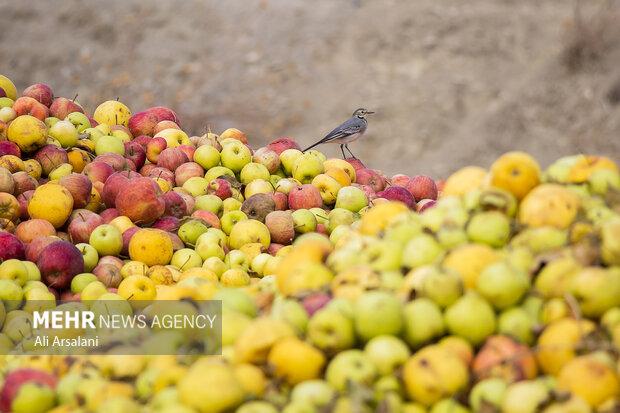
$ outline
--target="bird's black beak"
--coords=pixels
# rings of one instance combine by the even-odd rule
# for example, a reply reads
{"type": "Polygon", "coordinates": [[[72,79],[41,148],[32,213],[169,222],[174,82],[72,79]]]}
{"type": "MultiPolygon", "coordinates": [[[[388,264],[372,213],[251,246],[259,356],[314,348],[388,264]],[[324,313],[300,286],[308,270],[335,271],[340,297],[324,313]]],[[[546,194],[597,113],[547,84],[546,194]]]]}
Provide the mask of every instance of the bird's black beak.
{"type": "Polygon", "coordinates": [[[366,114],[373,114],[376,112],[372,111],[367,111],[366,114]]]}

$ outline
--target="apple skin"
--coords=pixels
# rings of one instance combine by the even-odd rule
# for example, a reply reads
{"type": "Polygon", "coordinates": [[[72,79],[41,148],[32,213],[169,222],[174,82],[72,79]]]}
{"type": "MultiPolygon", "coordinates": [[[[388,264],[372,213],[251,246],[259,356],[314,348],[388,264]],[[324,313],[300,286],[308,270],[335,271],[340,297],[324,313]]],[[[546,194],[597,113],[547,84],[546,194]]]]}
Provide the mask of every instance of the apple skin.
{"type": "Polygon", "coordinates": [[[0,157],[6,155],[12,155],[16,156],[21,159],[21,151],[18,145],[13,142],[7,141],[0,141],[0,157]]]}
{"type": "Polygon", "coordinates": [[[130,118],[128,122],[128,126],[133,136],[138,136],[142,135],[149,136],[153,136],[153,132],[154,128],[159,121],[159,119],[156,113],[149,111],[144,111],[133,114],[130,118]]]}
{"type": "Polygon", "coordinates": [[[45,121],[49,114],[49,108],[33,98],[24,96],[17,99],[14,103],[12,108],[16,112],[17,116],[30,115],[42,121],[45,121]]]}
{"type": "Polygon", "coordinates": [[[69,223],[68,232],[73,243],[88,243],[92,232],[96,228],[100,225],[105,224],[103,219],[100,215],[87,211],[90,213],[81,213],[69,223]]]}
{"type": "Polygon", "coordinates": [[[368,200],[369,201],[370,201],[376,198],[377,196],[376,192],[374,191],[372,187],[368,185],[364,185],[356,183],[352,183],[351,186],[362,190],[366,196],[368,200]]]}
{"type": "Polygon", "coordinates": [[[279,138],[269,143],[266,148],[275,151],[279,155],[284,151],[288,149],[294,149],[301,150],[301,148],[294,140],[287,138],[279,138]]]}
{"type": "Polygon", "coordinates": [[[175,234],[179,227],[179,219],[173,216],[162,216],[155,221],[152,225],[151,228],[159,229],[164,231],[175,232],[175,234]]]}
{"type": "Polygon", "coordinates": [[[405,188],[400,186],[391,186],[382,191],[377,193],[377,197],[384,198],[390,200],[398,201],[402,202],[406,205],[412,210],[416,210],[416,203],[415,199],[411,193],[405,188]]]}
{"type": "Polygon", "coordinates": [[[30,261],[36,264],[39,258],[41,251],[47,246],[54,242],[58,241],[60,239],[54,236],[38,236],[25,246],[25,258],[30,261]]]}
{"type": "Polygon", "coordinates": [[[85,175],[94,183],[99,182],[103,183],[115,172],[113,167],[108,164],[104,162],[98,161],[93,161],[85,166],[82,172],[85,175]]]}
{"type": "Polygon", "coordinates": [[[364,169],[366,168],[362,162],[358,159],[350,158],[348,158],[344,160],[346,161],[352,165],[356,172],[360,169],[364,169]]]}
{"type": "Polygon", "coordinates": [[[41,164],[42,170],[44,175],[48,175],[51,171],[60,165],[64,163],[69,163],[69,159],[66,151],[60,147],[53,145],[49,144],[44,146],[37,151],[35,155],[35,159],[41,164]]]}
{"type": "Polygon", "coordinates": [[[99,264],[93,269],[92,273],[96,275],[99,281],[104,284],[108,288],[117,288],[120,284],[123,278],[121,274],[120,269],[116,266],[112,264],[106,263],[102,263],[104,264],[99,264]]]}
{"type": "Polygon", "coordinates": [[[125,153],[124,157],[129,160],[133,162],[135,166],[135,170],[140,170],[145,163],[146,159],[146,151],[140,143],[135,141],[125,142],[124,141],[125,153]]]}
{"type": "Polygon", "coordinates": [[[170,147],[165,149],[159,154],[157,162],[157,166],[163,167],[173,172],[181,165],[185,163],[189,162],[187,155],[181,150],[175,147],[174,148],[170,147]]]}
{"type": "Polygon", "coordinates": [[[153,139],[151,136],[143,135],[139,135],[141,136],[137,136],[131,141],[134,142],[135,142],[141,145],[145,152],[146,153],[148,142],[149,142],[153,139]]]}
{"type": "Polygon", "coordinates": [[[277,243],[287,245],[291,244],[295,236],[295,224],[291,213],[286,211],[272,211],[265,218],[265,223],[271,235],[271,241],[277,243]]]}
{"type": "Polygon", "coordinates": [[[152,179],[159,178],[163,179],[166,181],[171,185],[169,186],[174,186],[175,182],[174,173],[166,168],[157,166],[150,171],[148,175],[149,178],[154,178],[152,179]]]}
{"type": "MultiPolygon", "coordinates": [[[[132,169],[130,164],[128,160],[124,156],[117,153],[113,153],[109,152],[110,153],[104,153],[97,156],[93,161],[103,162],[108,164],[112,166],[114,170],[118,172],[123,170],[132,169]]],[[[135,170],[135,166],[134,164],[133,170],[135,170]]]]}
{"type": "Polygon", "coordinates": [[[198,163],[192,162],[187,162],[177,167],[174,172],[175,180],[175,184],[178,186],[182,186],[189,178],[194,177],[204,177],[204,171],[202,167],[198,163]]]}
{"type": "Polygon", "coordinates": [[[267,147],[264,147],[257,150],[254,154],[253,158],[253,162],[261,164],[265,166],[268,170],[270,174],[275,174],[278,170],[280,166],[280,161],[279,154],[275,151],[267,147]]]}
{"type": "MultiPolygon", "coordinates": [[[[55,117],[61,119],[65,119],[70,113],[77,112],[84,113],[83,109],[77,104],[71,100],[63,97],[58,97],[53,101],[49,107],[49,112],[50,116],[55,117]]],[[[96,126],[97,122],[93,123],[91,119],[91,125],[92,127],[96,126]]]]}
{"type": "Polygon", "coordinates": [[[167,148],[167,142],[164,138],[160,137],[155,137],[150,140],[147,145],[146,152],[146,156],[148,160],[152,163],[157,164],[160,153],[167,148]]]}
{"type": "Polygon", "coordinates": [[[165,208],[164,215],[174,217],[179,219],[187,214],[187,205],[184,199],[177,192],[171,191],[167,191],[162,197],[165,203],[165,208]]]}
{"type": "Polygon", "coordinates": [[[20,171],[13,174],[12,176],[14,184],[13,195],[17,196],[27,191],[33,190],[38,187],[38,181],[27,173],[23,171],[20,171]]]}
{"type": "Polygon", "coordinates": [[[436,185],[433,179],[427,176],[423,175],[418,175],[413,177],[406,183],[405,187],[414,197],[416,202],[426,199],[436,200],[438,195],[438,190],[436,185]]]}
{"type": "Polygon", "coordinates": [[[133,171],[122,171],[113,173],[105,182],[101,196],[102,200],[107,208],[115,208],[116,204],[116,199],[118,195],[128,184],[131,180],[140,177],[141,175],[133,171]]]}
{"type": "Polygon", "coordinates": [[[44,84],[33,84],[25,89],[22,94],[22,96],[30,97],[35,99],[42,104],[49,108],[53,102],[54,98],[54,94],[50,87],[44,84]]]}
{"type": "MultiPolygon", "coordinates": [[[[15,184],[14,180],[13,175],[8,169],[2,167],[0,170],[0,192],[2,192],[10,194],[14,194],[15,184]]],[[[18,195],[20,194],[16,194],[16,196],[18,195]]]]}
{"type": "Polygon", "coordinates": [[[399,186],[406,187],[407,182],[411,179],[409,176],[402,174],[396,174],[390,178],[390,182],[392,186],[399,186]]]}
{"type": "Polygon", "coordinates": [[[276,207],[276,210],[280,210],[282,211],[287,209],[288,207],[288,199],[287,195],[281,192],[277,191],[274,191],[267,194],[268,195],[273,199],[276,207]]]}
{"type": "Polygon", "coordinates": [[[206,194],[211,195],[217,195],[220,199],[224,200],[232,196],[232,188],[229,182],[224,179],[218,178],[213,180],[208,184],[206,194]]]}
{"type": "Polygon", "coordinates": [[[195,147],[188,145],[182,144],[176,148],[184,152],[190,162],[193,162],[193,159],[195,151],[195,147]]]}
{"type": "Polygon", "coordinates": [[[285,246],[286,245],[272,242],[269,246],[267,250],[267,253],[273,256],[277,256],[276,255],[280,249],[284,248],[285,246]]]}
{"type": "Polygon", "coordinates": [[[4,246],[0,250],[0,260],[4,261],[10,259],[16,259],[25,260],[25,247],[22,241],[16,236],[7,232],[0,232],[0,245],[4,246]]]}
{"type": "Polygon", "coordinates": [[[53,375],[41,370],[24,368],[26,369],[19,369],[7,374],[4,379],[4,383],[0,395],[0,411],[4,412],[8,412],[12,411],[12,402],[16,397],[22,385],[26,383],[33,382],[46,386],[53,390],[56,388],[57,380],[53,375]]]}
{"type": "Polygon", "coordinates": [[[317,207],[322,207],[323,203],[319,190],[314,186],[310,184],[303,184],[295,187],[289,192],[288,201],[289,206],[292,210],[303,209],[309,209],[317,207]]]}
{"type": "Polygon", "coordinates": [[[192,196],[188,193],[175,189],[174,192],[178,193],[183,199],[185,201],[186,205],[186,210],[189,212],[194,210],[195,200],[193,196],[192,196]]]}
{"type": "Polygon", "coordinates": [[[74,208],[78,209],[86,207],[90,200],[92,191],[92,182],[84,174],[71,173],[60,178],[58,183],[66,188],[72,195],[74,202],[74,208]]]}
{"type": "Polygon", "coordinates": [[[135,223],[147,224],[152,222],[164,214],[165,208],[165,202],[162,198],[162,191],[156,182],[150,178],[142,177],[133,179],[129,183],[118,195],[116,201],[116,207],[121,215],[127,216],[135,223]]]}
{"type": "Polygon", "coordinates": [[[204,210],[196,210],[198,211],[194,211],[191,215],[192,217],[196,217],[202,219],[208,223],[209,225],[210,223],[210,228],[215,228],[220,230],[221,226],[219,219],[216,214],[210,211],[204,210]]]}
{"type": "Polygon", "coordinates": [[[367,185],[371,187],[375,193],[382,191],[385,187],[385,181],[378,173],[371,169],[363,168],[356,170],[356,183],[363,185],[367,185]]]}
{"type": "Polygon", "coordinates": [[[159,106],[160,107],[153,107],[147,110],[149,112],[155,114],[160,122],[168,120],[173,122],[177,124],[180,128],[181,126],[180,121],[176,113],[172,110],[168,108],[159,106]]]}
{"type": "Polygon", "coordinates": [[[157,165],[152,163],[146,163],[141,169],[140,167],[139,173],[143,176],[147,177],[153,169],[157,168],[157,165]]]}
{"type": "Polygon", "coordinates": [[[116,208],[108,208],[101,212],[100,215],[103,220],[105,224],[109,224],[112,220],[122,215],[121,214],[116,208]]]}
{"type": "Polygon", "coordinates": [[[329,294],[325,293],[316,293],[310,295],[306,297],[302,300],[302,305],[306,311],[309,317],[310,317],[319,310],[324,307],[330,302],[332,298],[329,294]]]}
{"type": "Polygon", "coordinates": [[[56,231],[52,224],[47,221],[43,219],[30,219],[20,223],[15,230],[15,234],[22,242],[26,244],[31,242],[39,236],[52,236],[56,235],[56,231]]]}
{"type": "Polygon", "coordinates": [[[30,214],[28,214],[28,204],[32,198],[34,194],[34,190],[30,190],[25,192],[17,197],[17,202],[19,202],[19,208],[20,214],[19,218],[24,221],[30,218],[30,214]]]}
{"type": "Polygon", "coordinates": [[[82,254],[71,242],[65,241],[57,241],[50,244],[43,249],[38,260],[37,265],[41,272],[41,276],[46,284],[60,290],[63,290],[69,287],[72,279],[76,275],[84,272],[84,262],[82,254]]]}

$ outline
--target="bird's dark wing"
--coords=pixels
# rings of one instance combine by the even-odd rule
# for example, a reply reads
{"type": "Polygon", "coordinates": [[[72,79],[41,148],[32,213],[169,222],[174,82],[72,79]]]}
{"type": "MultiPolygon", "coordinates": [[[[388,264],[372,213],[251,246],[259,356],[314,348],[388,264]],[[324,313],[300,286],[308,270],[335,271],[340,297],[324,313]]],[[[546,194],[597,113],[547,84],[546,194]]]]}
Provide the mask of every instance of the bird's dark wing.
{"type": "Polygon", "coordinates": [[[366,123],[364,120],[354,117],[352,117],[333,130],[320,141],[322,143],[326,143],[331,141],[349,136],[354,134],[362,132],[366,127],[366,123]]]}

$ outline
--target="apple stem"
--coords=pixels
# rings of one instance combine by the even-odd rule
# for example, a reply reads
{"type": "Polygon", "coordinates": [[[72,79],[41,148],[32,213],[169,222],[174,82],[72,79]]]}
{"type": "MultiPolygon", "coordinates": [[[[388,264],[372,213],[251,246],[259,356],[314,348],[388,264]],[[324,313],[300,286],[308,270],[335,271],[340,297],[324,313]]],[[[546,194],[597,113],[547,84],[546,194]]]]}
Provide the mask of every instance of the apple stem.
{"type": "Polygon", "coordinates": [[[75,101],[77,98],[79,94],[77,92],[72,101],[74,104],[75,102],[75,101]]]}
{"type": "MultiPolygon", "coordinates": [[[[119,115],[115,114],[115,124],[118,125],[118,116],[119,115]]],[[[118,97],[117,100],[118,102],[118,97]]]]}
{"type": "Polygon", "coordinates": [[[191,258],[189,255],[186,260],[182,265],[180,269],[183,270],[184,266],[188,263],[191,258]]]}

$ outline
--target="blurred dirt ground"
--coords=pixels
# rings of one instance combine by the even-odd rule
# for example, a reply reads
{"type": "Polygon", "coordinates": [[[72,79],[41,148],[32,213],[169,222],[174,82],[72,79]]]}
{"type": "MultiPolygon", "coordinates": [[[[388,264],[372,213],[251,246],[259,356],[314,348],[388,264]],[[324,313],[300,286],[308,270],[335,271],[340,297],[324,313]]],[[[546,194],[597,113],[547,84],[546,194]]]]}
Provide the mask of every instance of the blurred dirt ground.
{"type": "MultiPolygon", "coordinates": [[[[588,0],[582,20],[575,20],[574,1],[448,0],[433,1],[411,0],[317,0],[310,2],[283,0],[151,0],[32,0],[0,2],[0,72],[12,78],[20,91],[32,83],[48,83],[57,96],[77,97],[90,113],[103,100],[118,98],[136,112],[155,105],[169,106],[178,112],[186,132],[199,135],[208,123],[216,133],[233,126],[246,132],[253,148],[283,136],[294,138],[303,146],[317,141],[360,106],[375,110],[366,137],[350,147],[369,166],[391,173],[428,174],[438,179],[467,164],[486,166],[503,151],[516,149],[529,151],[545,165],[561,155],[581,152],[607,154],[620,161],[620,29],[617,0],[588,0]]],[[[338,145],[319,148],[332,156],[340,156],[338,145]]]]}

